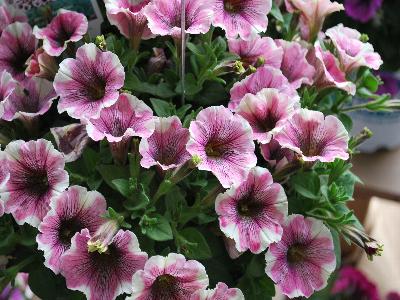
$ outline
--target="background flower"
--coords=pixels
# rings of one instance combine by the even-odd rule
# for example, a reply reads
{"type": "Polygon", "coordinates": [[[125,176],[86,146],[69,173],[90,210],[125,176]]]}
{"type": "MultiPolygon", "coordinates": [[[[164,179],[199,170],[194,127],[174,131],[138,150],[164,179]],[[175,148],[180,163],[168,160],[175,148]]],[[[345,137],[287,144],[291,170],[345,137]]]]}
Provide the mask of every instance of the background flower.
{"type": "Polygon", "coordinates": [[[344,3],[345,11],[347,15],[356,20],[365,23],[373,19],[377,12],[380,8],[382,6],[383,0],[345,0],[344,3]]]}
{"type": "Polygon", "coordinates": [[[8,5],[7,3],[2,3],[0,6],[0,34],[1,36],[3,30],[10,24],[14,23],[15,22],[26,22],[29,20],[28,19],[24,13],[15,9],[12,5],[8,5]]]}

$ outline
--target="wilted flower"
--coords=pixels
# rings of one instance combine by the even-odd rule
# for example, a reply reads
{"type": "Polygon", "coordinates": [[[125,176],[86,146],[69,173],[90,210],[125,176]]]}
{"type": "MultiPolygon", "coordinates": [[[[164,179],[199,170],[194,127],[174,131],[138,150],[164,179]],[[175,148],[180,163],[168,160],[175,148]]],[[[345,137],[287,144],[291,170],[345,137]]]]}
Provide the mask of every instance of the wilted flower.
{"type": "Polygon", "coordinates": [[[267,88],[262,90],[255,95],[251,94],[247,94],[242,100],[236,110],[236,113],[248,121],[253,131],[253,139],[257,140],[261,143],[268,143],[271,139],[273,134],[279,131],[284,124],[285,120],[300,106],[297,98],[291,98],[275,89],[267,88]]]}
{"type": "Polygon", "coordinates": [[[43,48],[40,48],[35,51],[35,53],[31,55],[27,62],[27,67],[24,74],[28,77],[33,77],[33,76],[46,79],[50,81],[53,81],[56,74],[58,70],[58,64],[54,57],[51,56],[46,53],[43,48]]]}
{"type": "Polygon", "coordinates": [[[226,36],[230,39],[235,38],[239,35],[243,39],[248,40],[254,38],[256,34],[266,31],[268,23],[267,15],[270,11],[272,6],[272,0],[215,0],[213,26],[220,27],[225,30],[226,36]]]}
{"type": "Polygon", "coordinates": [[[36,41],[34,35],[33,36],[31,26],[27,23],[14,22],[16,23],[8,25],[4,30],[0,38],[0,72],[6,70],[17,80],[23,80],[25,77],[25,73],[26,63],[29,57],[34,53],[36,46],[36,41]]]}
{"type": "Polygon", "coordinates": [[[164,49],[160,48],[153,48],[153,55],[149,60],[148,64],[146,67],[146,72],[150,75],[156,73],[160,73],[168,62],[164,49]]]}
{"type": "Polygon", "coordinates": [[[64,160],[62,154],[55,150],[51,143],[43,139],[39,139],[41,140],[25,142],[21,140],[11,142],[6,148],[4,152],[0,152],[0,162],[8,165],[10,178],[5,186],[0,188],[0,197],[5,204],[5,211],[12,214],[18,224],[28,223],[36,228],[50,209],[50,199],[55,196],[58,195],[68,187],[68,174],[64,169],[64,160]]]}
{"type": "Polygon", "coordinates": [[[348,148],[349,135],[344,126],[336,116],[325,116],[321,112],[304,109],[300,109],[287,120],[282,128],[274,137],[283,148],[287,148],[292,150],[300,155],[304,161],[311,161],[332,162],[337,158],[345,160],[349,159],[348,148]]]}
{"type": "Polygon", "coordinates": [[[123,86],[125,77],[124,69],[117,55],[111,52],[103,52],[98,49],[94,43],[84,45],[77,50],[76,59],[69,58],[64,60],[60,65],[60,68],[54,79],[54,87],[60,98],[58,109],[60,113],[65,111],[72,117],[77,119],[84,118],[98,118],[102,109],[110,106],[117,102],[119,95],[118,90],[123,86]]]}
{"type": "Polygon", "coordinates": [[[1,36],[3,30],[10,24],[11,24],[15,22],[28,22],[28,19],[24,13],[20,11],[15,9],[12,5],[8,5],[7,3],[4,3],[0,5],[0,34],[1,36]]]}
{"type": "Polygon", "coordinates": [[[327,30],[326,34],[332,41],[338,52],[340,62],[346,73],[348,73],[363,66],[377,70],[379,69],[383,62],[379,54],[375,52],[373,46],[369,43],[361,41],[362,34],[354,29],[343,26],[343,24],[340,24],[327,30]]]}
{"type": "Polygon", "coordinates": [[[88,27],[88,21],[85,15],[80,13],[63,9],[60,9],[58,13],[46,27],[41,29],[36,26],[34,27],[33,32],[36,38],[43,40],[43,49],[51,56],[60,56],[64,52],[67,47],[69,42],[76,42],[82,39],[84,34],[86,34],[88,27]]]}
{"type": "Polygon", "coordinates": [[[195,121],[192,121],[189,129],[191,136],[187,146],[187,150],[191,155],[200,157],[201,161],[198,165],[198,169],[210,171],[217,177],[223,187],[227,188],[234,184],[238,184],[246,178],[250,169],[256,165],[257,159],[254,153],[255,148],[252,137],[252,130],[248,122],[238,115],[234,115],[229,110],[222,106],[214,106],[201,110],[195,121]]]}
{"type": "Polygon", "coordinates": [[[243,294],[241,290],[237,288],[229,288],[225,283],[219,282],[214,289],[202,290],[196,292],[190,299],[191,300],[243,300],[245,299],[243,294]]]}
{"type": "Polygon", "coordinates": [[[77,160],[82,154],[85,148],[90,141],[90,139],[86,131],[86,125],[77,123],[78,124],[71,124],[63,127],[59,127],[51,128],[50,131],[52,134],[59,150],[63,153],[66,162],[71,162],[77,160]]]}
{"type": "MultiPolygon", "coordinates": [[[[148,20],[148,25],[153,34],[161,35],[163,36],[168,35],[178,40],[181,38],[181,17],[182,13],[181,6],[181,0],[154,0],[144,8],[144,13],[148,20]]],[[[185,32],[189,34],[196,34],[205,33],[209,31],[213,14],[212,6],[213,0],[192,0],[188,1],[185,1],[185,32]]]]}
{"type": "Polygon", "coordinates": [[[38,249],[44,251],[45,265],[57,274],[60,270],[60,258],[71,245],[71,238],[85,228],[89,230],[90,234],[94,234],[103,221],[102,216],[106,211],[106,202],[104,198],[100,193],[93,191],[88,192],[85,187],[76,186],[72,186],[60,195],[52,198],[50,204],[51,208],[38,227],[40,232],[37,237],[38,249]]]}
{"type": "Polygon", "coordinates": [[[365,23],[373,19],[377,12],[380,8],[382,6],[383,0],[345,0],[344,5],[346,14],[352,18],[363,23],[365,23]]]}
{"type": "Polygon", "coordinates": [[[182,123],[178,117],[174,116],[167,118],[159,118],[155,119],[155,131],[150,137],[142,139],[139,146],[139,151],[142,156],[142,158],[140,163],[142,167],[147,168],[156,165],[160,166],[164,170],[178,167],[190,159],[190,155],[186,149],[186,144],[188,143],[190,135],[188,129],[182,127],[182,123]]]}
{"type": "Polygon", "coordinates": [[[105,253],[101,253],[97,251],[91,252],[88,245],[91,236],[88,229],[84,229],[72,238],[71,246],[61,258],[61,274],[65,277],[67,286],[70,290],[78,290],[84,293],[89,300],[99,300],[97,299],[111,300],[115,299],[118,295],[131,292],[131,280],[134,273],[139,270],[143,269],[145,263],[148,255],[140,250],[138,240],[134,233],[130,231],[119,230],[114,236],[105,253]]]}
{"type": "Polygon", "coordinates": [[[132,287],[133,291],[132,296],[127,298],[127,300],[149,300],[172,299],[190,299],[193,293],[199,290],[205,289],[208,285],[209,281],[206,271],[203,265],[196,261],[192,260],[187,261],[183,255],[171,253],[166,257],[158,256],[151,257],[145,264],[144,269],[135,273],[132,280],[132,287]]]}
{"type": "Polygon", "coordinates": [[[328,228],[324,225],[322,221],[312,218],[305,218],[301,215],[290,215],[283,226],[283,231],[282,240],[270,246],[265,256],[266,260],[266,273],[279,287],[284,294],[291,298],[304,296],[309,297],[316,291],[323,289],[327,285],[327,281],[331,273],[335,270],[336,264],[336,260],[332,236],[328,228]]]}
{"type": "Polygon", "coordinates": [[[281,224],[286,216],[288,207],[287,200],[283,187],[279,184],[273,182],[272,176],[268,170],[260,167],[255,167],[250,172],[246,180],[239,185],[231,187],[230,189],[216,198],[215,207],[217,215],[218,213],[220,227],[226,236],[235,240],[237,250],[243,252],[248,249],[253,253],[259,254],[266,249],[271,243],[279,241],[282,236],[282,229],[281,224]]]}
{"type": "Polygon", "coordinates": [[[294,89],[300,88],[303,84],[312,85],[315,72],[315,68],[311,65],[307,61],[306,57],[308,50],[301,45],[300,43],[296,42],[291,42],[283,40],[277,40],[276,42],[278,46],[282,47],[283,51],[283,58],[282,63],[280,68],[283,74],[288,80],[294,89]]]}
{"type": "Polygon", "coordinates": [[[266,65],[280,69],[283,57],[283,49],[280,47],[278,47],[273,39],[269,37],[261,37],[257,34],[254,39],[248,40],[244,40],[240,38],[236,39],[228,39],[229,51],[238,55],[244,64],[253,65],[266,65]]]}
{"type": "Polygon", "coordinates": [[[269,143],[260,145],[261,153],[263,157],[269,165],[269,167],[276,171],[280,170],[291,162],[295,159],[295,154],[292,150],[283,148],[275,139],[271,139],[269,143]]]}
{"type": "Polygon", "coordinates": [[[247,77],[241,81],[235,83],[230,91],[231,99],[228,106],[231,110],[235,110],[238,106],[245,95],[249,93],[255,95],[260,91],[265,88],[273,88],[277,89],[281,93],[285,94],[290,97],[299,99],[297,92],[290,84],[287,79],[280,70],[269,66],[265,66],[257,69],[255,73],[247,77]]]}

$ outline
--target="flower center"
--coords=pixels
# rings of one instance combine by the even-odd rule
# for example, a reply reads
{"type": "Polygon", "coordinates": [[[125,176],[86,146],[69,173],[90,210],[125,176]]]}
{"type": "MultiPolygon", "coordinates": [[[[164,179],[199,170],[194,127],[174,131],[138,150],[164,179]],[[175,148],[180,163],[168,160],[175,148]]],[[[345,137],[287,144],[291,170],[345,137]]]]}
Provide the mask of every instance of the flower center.
{"type": "MultiPolygon", "coordinates": [[[[177,284],[177,279],[173,276],[168,274],[164,274],[157,277],[153,284],[151,288],[152,295],[157,296],[155,297],[162,298],[159,296],[164,295],[169,295],[171,296],[176,294],[177,284]]],[[[164,296],[162,299],[166,299],[164,296]]]]}
{"type": "Polygon", "coordinates": [[[85,226],[82,225],[80,221],[76,218],[69,218],[71,219],[61,220],[61,222],[59,228],[59,238],[62,243],[67,246],[70,246],[72,237],[74,236],[76,232],[80,232],[85,226]]]}
{"type": "Polygon", "coordinates": [[[237,210],[240,216],[245,217],[254,217],[258,215],[262,210],[262,203],[259,202],[254,200],[253,198],[248,196],[238,201],[237,206],[237,210]]]}
{"type": "Polygon", "coordinates": [[[216,157],[221,157],[224,153],[223,149],[218,145],[214,143],[211,142],[207,144],[205,148],[205,151],[208,157],[213,157],[218,158],[216,157]]]}
{"type": "Polygon", "coordinates": [[[304,261],[306,257],[305,250],[305,246],[300,244],[293,244],[288,250],[287,255],[287,259],[290,264],[295,264],[304,261]]]}
{"type": "Polygon", "coordinates": [[[237,13],[242,10],[243,4],[243,0],[224,0],[224,6],[225,10],[231,13],[237,13]]]}
{"type": "Polygon", "coordinates": [[[106,84],[104,80],[100,78],[96,78],[92,81],[94,81],[93,85],[89,85],[87,86],[88,92],[88,94],[92,101],[97,101],[103,98],[105,94],[105,92],[106,84]]]}
{"type": "Polygon", "coordinates": [[[46,170],[30,170],[32,171],[28,173],[26,177],[26,188],[36,195],[42,195],[46,193],[48,191],[49,187],[49,183],[46,170]]]}

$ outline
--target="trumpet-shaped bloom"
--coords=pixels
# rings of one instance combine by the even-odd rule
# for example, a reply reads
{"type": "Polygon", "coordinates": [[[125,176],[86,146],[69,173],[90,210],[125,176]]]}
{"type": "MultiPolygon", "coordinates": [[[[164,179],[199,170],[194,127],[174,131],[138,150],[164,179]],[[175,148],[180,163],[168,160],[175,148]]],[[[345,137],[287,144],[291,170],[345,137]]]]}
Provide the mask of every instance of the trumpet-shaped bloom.
{"type": "Polygon", "coordinates": [[[31,26],[27,23],[14,22],[16,23],[8,25],[4,30],[0,38],[0,71],[6,70],[17,80],[23,80],[25,77],[25,64],[29,57],[34,53],[36,46],[36,41],[34,35],[33,36],[31,26]]]}
{"type": "Polygon", "coordinates": [[[133,291],[132,296],[127,298],[127,300],[154,300],[169,299],[184,300],[189,299],[196,291],[204,289],[208,286],[209,280],[203,265],[196,261],[192,260],[187,261],[183,255],[171,253],[167,257],[157,256],[151,257],[146,263],[143,270],[136,272],[133,277],[132,282],[133,291]]]}
{"type": "Polygon", "coordinates": [[[228,106],[231,110],[235,110],[244,96],[248,93],[256,95],[260,91],[265,88],[273,88],[277,89],[282,93],[292,98],[298,98],[297,92],[291,85],[286,77],[282,73],[279,69],[274,68],[267,66],[263,66],[265,67],[258,68],[256,72],[247,77],[241,81],[234,84],[230,92],[231,98],[228,106]]]}
{"type": "Polygon", "coordinates": [[[44,79],[33,77],[35,78],[25,79],[21,84],[16,87],[14,91],[3,104],[4,108],[4,114],[2,118],[5,120],[10,121],[17,118],[24,119],[30,119],[46,113],[50,108],[55,98],[57,97],[53,87],[52,83],[44,79]]]}
{"type": "Polygon", "coordinates": [[[296,42],[290,42],[283,40],[276,41],[278,46],[282,47],[283,51],[283,57],[282,64],[280,68],[283,74],[288,80],[292,86],[296,89],[300,88],[302,84],[312,85],[315,72],[315,68],[307,61],[306,57],[308,50],[301,45],[300,43],[296,42]]]}
{"type": "Polygon", "coordinates": [[[2,32],[8,25],[13,23],[16,22],[28,22],[28,19],[24,13],[17,10],[11,5],[9,5],[5,3],[4,3],[0,5],[0,37],[2,33],[2,32]]]}
{"type": "Polygon", "coordinates": [[[312,40],[316,38],[323,26],[326,17],[331,14],[335,12],[340,11],[344,9],[343,5],[337,2],[333,2],[330,0],[285,0],[287,10],[292,13],[296,11],[300,11],[300,27],[302,38],[308,40],[312,40]]]}
{"type": "Polygon", "coordinates": [[[94,43],[84,45],[77,50],[76,59],[67,58],[60,64],[60,68],[54,79],[54,87],[60,98],[58,109],[60,113],[65,111],[72,117],[77,119],[84,118],[98,118],[102,109],[110,106],[117,102],[119,95],[118,90],[123,86],[125,77],[124,69],[118,57],[113,53],[100,51],[94,43]]]}
{"type": "Polygon", "coordinates": [[[234,184],[238,184],[246,178],[250,169],[256,165],[257,159],[254,153],[255,146],[254,146],[252,130],[248,122],[238,115],[234,115],[229,110],[222,106],[214,106],[202,110],[198,115],[195,121],[192,121],[189,130],[191,136],[187,146],[188,152],[193,156],[198,156],[201,160],[197,167],[201,170],[211,171],[218,179],[223,187],[227,188],[234,184]]]}
{"type": "Polygon", "coordinates": [[[283,56],[283,49],[276,45],[275,41],[269,37],[261,37],[258,35],[253,39],[249,40],[237,39],[232,39],[228,40],[229,49],[231,53],[237,54],[240,58],[245,64],[254,65],[258,63],[276,68],[280,68],[282,62],[283,56]]]}
{"type": "Polygon", "coordinates": [[[72,240],[70,249],[65,252],[61,259],[61,274],[65,277],[67,286],[70,290],[77,290],[83,292],[89,300],[114,300],[118,295],[131,292],[131,282],[133,274],[138,270],[142,270],[147,259],[147,253],[140,251],[138,240],[134,233],[130,231],[119,230],[114,236],[105,253],[94,252],[88,251],[88,243],[91,237],[88,229],[84,229],[79,233],[75,234],[72,240]]]}
{"type": "Polygon", "coordinates": [[[295,159],[295,155],[293,151],[289,149],[283,148],[281,146],[275,139],[271,139],[270,143],[260,145],[260,147],[262,156],[266,161],[269,165],[269,166],[277,171],[281,170],[282,168],[295,159]]]}
{"type": "Polygon", "coordinates": [[[249,249],[253,253],[261,253],[272,243],[280,240],[283,232],[281,225],[287,214],[288,207],[286,195],[283,188],[280,184],[273,182],[272,176],[268,170],[260,167],[255,167],[250,172],[246,180],[239,185],[231,187],[230,189],[216,198],[215,207],[217,215],[218,213],[220,227],[226,236],[235,240],[236,247],[238,251],[243,252],[249,249]]]}
{"type": "MultiPolygon", "coordinates": [[[[181,36],[181,16],[182,12],[181,7],[181,0],[154,0],[144,8],[144,13],[148,20],[148,25],[153,34],[161,35],[163,36],[168,35],[180,40],[181,36]]],[[[212,4],[213,6],[213,0],[186,0],[185,5],[185,32],[189,34],[197,34],[209,32],[213,15],[212,4]]]]}
{"type": "Polygon", "coordinates": [[[63,9],[60,9],[58,13],[46,27],[41,29],[35,25],[33,32],[36,38],[43,40],[43,49],[51,56],[60,56],[67,47],[69,42],[76,42],[82,39],[84,34],[86,34],[88,27],[88,21],[85,15],[80,13],[63,9]]]}
{"type": "Polygon", "coordinates": [[[342,65],[346,73],[350,72],[363,66],[377,70],[379,69],[383,62],[379,54],[375,52],[373,46],[369,43],[361,41],[361,33],[354,29],[343,26],[343,24],[340,24],[327,30],[326,34],[333,42],[338,52],[340,62],[342,65]]]}
{"type": "Polygon", "coordinates": [[[266,31],[268,24],[268,20],[267,15],[270,11],[272,6],[272,0],[215,0],[214,9],[215,15],[213,21],[213,26],[220,27],[225,30],[227,38],[235,38],[239,35],[243,39],[248,40],[254,38],[258,33],[266,31]]]}
{"type": "Polygon", "coordinates": [[[90,141],[90,139],[86,131],[86,125],[77,123],[78,124],[71,124],[63,127],[59,127],[51,128],[50,130],[55,140],[56,144],[58,148],[63,154],[66,162],[71,162],[77,160],[82,154],[85,148],[90,141]]]}
{"type": "Polygon", "coordinates": [[[45,265],[57,274],[60,270],[60,257],[70,248],[72,237],[83,229],[87,228],[91,234],[94,234],[103,221],[102,215],[106,214],[106,202],[104,198],[100,193],[93,191],[88,192],[85,188],[78,186],[72,186],[60,195],[52,198],[50,204],[51,209],[44,218],[39,227],[40,232],[37,237],[38,249],[44,251],[45,265]]]}
{"type": "Polygon", "coordinates": [[[322,221],[312,218],[305,218],[301,215],[290,215],[283,226],[283,231],[282,240],[271,245],[266,254],[266,273],[279,287],[283,293],[291,298],[304,296],[307,297],[311,296],[315,290],[321,290],[327,285],[327,281],[331,273],[335,270],[336,264],[336,260],[332,236],[328,228],[324,225],[322,221]]]}
{"type": "Polygon", "coordinates": [[[345,0],[344,5],[346,14],[352,18],[363,23],[365,23],[373,19],[377,12],[380,8],[382,6],[383,0],[345,0]]]}
{"type": "Polygon", "coordinates": [[[150,107],[136,97],[129,94],[121,94],[117,102],[111,106],[102,110],[98,119],[89,119],[87,125],[87,134],[95,141],[99,141],[105,138],[110,142],[119,142],[127,138],[134,136],[147,137],[151,135],[154,130],[154,124],[153,113],[150,107]]]}
{"type": "Polygon", "coordinates": [[[337,158],[345,160],[349,159],[348,148],[349,135],[345,128],[338,118],[334,116],[325,116],[321,112],[304,109],[300,109],[287,120],[281,131],[277,133],[274,137],[283,148],[287,148],[292,150],[300,155],[304,161],[311,161],[332,162],[337,158]]]}
{"type": "Polygon", "coordinates": [[[243,300],[245,299],[243,294],[241,290],[237,288],[230,288],[224,283],[220,282],[216,285],[215,289],[201,290],[195,293],[190,299],[191,300],[243,300]]]}
{"type": "Polygon", "coordinates": [[[58,64],[54,57],[51,56],[46,53],[43,48],[40,48],[35,51],[35,53],[31,55],[27,62],[27,67],[24,74],[28,77],[33,77],[33,76],[46,79],[50,81],[54,81],[54,77],[58,70],[58,64]]]}
{"type": "Polygon", "coordinates": [[[157,118],[155,121],[155,131],[149,138],[140,140],[139,151],[142,156],[141,162],[141,166],[145,168],[150,168],[151,166],[158,165],[164,170],[178,167],[190,159],[190,154],[187,152],[186,147],[190,137],[189,130],[182,127],[182,123],[178,117],[175,116],[167,118],[157,118]]]}
{"type": "Polygon", "coordinates": [[[261,143],[268,143],[271,139],[273,134],[279,131],[283,125],[286,118],[288,118],[294,111],[294,110],[300,106],[297,98],[291,98],[275,89],[265,88],[255,95],[251,94],[247,94],[242,100],[237,108],[236,113],[240,115],[248,121],[253,131],[253,139],[257,140],[261,143]]]}
{"type": "Polygon", "coordinates": [[[68,187],[68,174],[64,169],[64,160],[62,154],[55,150],[50,141],[41,140],[25,142],[21,140],[11,142],[6,148],[4,152],[0,152],[0,162],[8,165],[10,178],[4,187],[0,188],[0,196],[5,204],[5,211],[12,214],[18,224],[28,223],[36,228],[50,209],[50,199],[55,196],[58,195],[68,187]]]}
{"type": "Polygon", "coordinates": [[[322,49],[320,44],[317,41],[314,48],[310,50],[307,56],[308,61],[315,67],[316,72],[314,78],[314,85],[320,90],[335,87],[345,91],[354,96],[356,92],[356,87],[354,83],[346,79],[346,75],[340,68],[340,64],[337,58],[330,52],[322,49]]]}
{"type": "Polygon", "coordinates": [[[112,25],[114,25],[118,28],[122,35],[129,39],[135,40],[146,39],[152,38],[154,36],[150,30],[147,25],[148,24],[147,19],[143,12],[145,7],[150,3],[150,0],[105,0],[105,3],[107,14],[108,19],[112,25]]]}

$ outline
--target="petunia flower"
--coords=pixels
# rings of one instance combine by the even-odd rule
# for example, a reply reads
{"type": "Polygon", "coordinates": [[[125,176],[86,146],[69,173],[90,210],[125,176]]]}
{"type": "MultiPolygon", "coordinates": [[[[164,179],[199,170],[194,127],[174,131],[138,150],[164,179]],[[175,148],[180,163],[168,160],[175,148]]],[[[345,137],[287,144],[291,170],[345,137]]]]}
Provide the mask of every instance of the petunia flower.
{"type": "Polygon", "coordinates": [[[243,300],[245,299],[243,294],[241,290],[237,288],[230,288],[224,283],[220,282],[216,285],[215,289],[201,290],[196,292],[190,299],[191,300],[243,300]]]}
{"type": "Polygon", "coordinates": [[[280,68],[283,74],[288,80],[295,90],[296,89],[300,88],[303,84],[312,85],[315,72],[315,68],[307,61],[306,57],[308,50],[301,45],[300,43],[296,42],[291,42],[283,40],[277,40],[276,42],[278,46],[282,47],[283,51],[283,58],[282,63],[280,68]]]}
{"type": "Polygon", "coordinates": [[[13,6],[3,2],[0,6],[0,36],[5,28],[9,25],[15,22],[28,22],[28,19],[26,15],[22,12],[14,8],[13,6]]]}
{"type": "MultiPolygon", "coordinates": [[[[153,34],[164,36],[171,36],[175,39],[180,40],[181,36],[181,17],[182,13],[181,4],[181,0],[152,0],[144,9],[144,13],[148,20],[148,25],[153,34]]],[[[212,5],[214,0],[186,0],[185,5],[185,32],[189,34],[197,34],[209,32],[213,15],[212,5]]]]}
{"type": "Polygon", "coordinates": [[[121,162],[127,154],[129,144],[132,136],[137,136],[145,138],[150,136],[154,130],[154,124],[153,113],[150,107],[134,96],[125,93],[120,95],[118,101],[111,106],[102,110],[99,118],[95,119],[93,118],[88,120],[87,127],[87,134],[95,141],[99,141],[106,138],[109,143],[111,143],[111,149],[115,158],[121,162]]]}
{"type": "Polygon", "coordinates": [[[141,39],[148,39],[154,37],[154,36],[148,27],[148,22],[146,17],[144,14],[144,9],[150,2],[150,0],[105,0],[105,2],[107,17],[111,24],[116,26],[124,37],[130,40],[133,48],[138,49],[141,39]]]}
{"type": "Polygon", "coordinates": [[[229,39],[228,42],[229,47],[229,51],[239,56],[242,62],[249,65],[254,65],[258,64],[271,66],[279,69],[281,65],[283,57],[283,49],[277,46],[274,40],[269,37],[261,37],[257,34],[254,39],[248,40],[244,40],[240,38],[236,39],[229,39]]]}
{"type": "Polygon", "coordinates": [[[27,67],[24,74],[28,77],[33,77],[33,76],[46,79],[50,81],[53,81],[59,67],[57,62],[55,58],[49,55],[45,52],[43,48],[39,48],[30,57],[27,62],[27,67]]]}
{"type": "Polygon", "coordinates": [[[374,73],[379,76],[379,77],[383,83],[379,87],[377,92],[376,92],[378,95],[389,94],[394,98],[398,96],[400,92],[400,88],[396,73],[381,71],[379,72],[374,73]]]}
{"type": "MultiPolygon", "coordinates": [[[[16,81],[12,78],[11,74],[4,70],[0,74],[0,103],[7,101],[7,100],[17,87],[18,85],[17,81],[16,81]]],[[[3,113],[4,110],[3,105],[0,105],[0,108],[3,113]]]]}
{"type": "Polygon", "coordinates": [[[265,144],[261,144],[260,147],[261,153],[263,157],[268,164],[270,168],[276,171],[280,170],[291,162],[295,159],[295,155],[293,151],[289,149],[283,148],[275,139],[271,139],[270,143],[265,144]]]}
{"type": "Polygon", "coordinates": [[[84,14],[63,9],[59,9],[58,13],[46,27],[41,29],[35,25],[33,33],[38,40],[43,40],[43,49],[51,56],[60,56],[67,48],[69,42],[79,42],[87,32],[88,28],[88,20],[84,14]]]}
{"type": "Polygon", "coordinates": [[[174,116],[173,117],[163,118],[157,118],[155,121],[155,131],[150,137],[142,139],[139,146],[139,151],[142,156],[141,162],[140,163],[142,167],[147,168],[156,165],[160,166],[164,171],[173,168],[177,168],[190,159],[190,155],[186,149],[186,144],[188,143],[190,135],[188,129],[182,127],[182,123],[178,117],[174,116]]]}
{"type": "Polygon", "coordinates": [[[267,15],[270,11],[272,6],[272,0],[215,0],[213,25],[216,27],[220,27],[225,30],[226,35],[228,39],[232,39],[237,38],[238,34],[243,40],[249,40],[255,37],[259,33],[266,31],[268,24],[268,20],[267,15]]]}
{"type": "Polygon", "coordinates": [[[21,140],[14,141],[7,145],[4,152],[0,152],[0,160],[2,164],[4,163],[8,164],[10,178],[6,185],[0,188],[0,198],[5,204],[5,211],[12,214],[17,223],[21,225],[27,223],[35,227],[37,227],[50,209],[50,199],[64,191],[68,186],[69,181],[68,174],[64,169],[64,160],[62,154],[55,150],[51,143],[43,139],[38,139],[40,140],[25,142],[21,140]]]}
{"type": "Polygon", "coordinates": [[[63,154],[66,162],[71,162],[79,159],[90,140],[86,130],[86,125],[77,123],[75,124],[71,124],[63,127],[59,127],[51,128],[50,131],[52,134],[58,148],[63,154]]]}
{"type": "Polygon", "coordinates": [[[340,24],[327,30],[326,34],[332,41],[338,52],[340,62],[345,72],[348,73],[363,66],[377,70],[379,69],[383,62],[379,54],[375,52],[373,46],[369,43],[361,41],[362,35],[357,30],[343,26],[343,24],[340,24]]]}
{"type": "Polygon", "coordinates": [[[314,78],[314,85],[317,89],[321,90],[329,88],[337,88],[343,90],[352,95],[355,95],[356,91],[356,87],[354,83],[346,79],[346,75],[340,68],[340,64],[337,58],[329,51],[322,49],[320,43],[317,41],[312,49],[308,52],[307,57],[308,61],[315,67],[316,72],[314,78]]]}
{"type": "MultiPolygon", "coordinates": [[[[0,166],[0,190],[4,189],[4,188],[8,181],[10,177],[10,173],[9,171],[8,164],[4,161],[3,160],[0,166]]],[[[4,202],[1,200],[1,196],[0,199],[0,217],[3,216],[4,212],[4,202]]],[[[1,153],[1,149],[0,151],[1,153]]]]}
{"type": "Polygon", "coordinates": [[[132,296],[125,300],[149,300],[172,299],[182,300],[189,299],[196,291],[204,289],[208,286],[209,280],[203,265],[196,261],[192,260],[186,261],[185,257],[180,254],[170,253],[167,257],[157,256],[150,257],[143,269],[135,273],[132,280],[132,296]]]}
{"type": "Polygon", "coordinates": [[[217,177],[223,187],[227,188],[234,184],[238,184],[246,178],[250,169],[256,165],[257,159],[254,153],[255,147],[252,138],[252,130],[248,122],[238,115],[234,115],[229,110],[222,106],[214,106],[201,110],[195,121],[191,122],[189,130],[191,135],[187,147],[188,152],[193,156],[197,156],[202,160],[198,165],[198,169],[210,171],[217,177]]]}
{"type": "Polygon", "coordinates": [[[359,21],[363,23],[367,23],[369,21],[374,18],[378,10],[382,7],[383,0],[345,0],[344,5],[346,14],[355,20],[359,21]]]}
{"type": "Polygon", "coordinates": [[[255,167],[250,172],[246,180],[239,185],[234,186],[222,194],[218,195],[215,202],[215,210],[219,217],[219,222],[221,230],[227,237],[235,240],[236,247],[238,251],[243,252],[247,250],[257,254],[265,250],[271,243],[279,241],[282,236],[282,229],[281,224],[287,215],[288,207],[286,195],[283,188],[280,184],[273,182],[272,176],[268,170],[260,167],[255,167]]]}
{"type": "Polygon", "coordinates": [[[88,229],[84,229],[72,238],[70,249],[65,252],[61,259],[61,274],[65,277],[67,286],[70,290],[77,290],[83,292],[86,296],[88,300],[114,300],[118,295],[131,292],[131,280],[134,273],[143,268],[147,259],[147,254],[140,250],[137,238],[133,232],[129,231],[119,230],[113,238],[111,242],[108,246],[107,252],[103,253],[96,251],[88,251],[88,243],[91,237],[88,229]]]}
{"type": "Polygon", "coordinates": [[[38,249],[44,251],[45,260],[44,264],[56,274],[60,273],[60,257],[70,248],[72,237],[83,229],[87,228],[91,234],[94,234],[103,221],[102,215],[106,214],[106,202],[104,198],[100,193],[93,191],[88,192],[85,187],[76,186],[72,186],[60,195],[52,198],[50,204],[51,208],[38,227],[40,232],[37,236],[38,249]]]}
{"type": "Polygon", "coordinates": [[[301,34],[303,39],[313,42],[318,35],[322,28],[326,17],[331,14],[345,9],[344,8],[343,5],[337,2],[333,2],[330,0],[285,0],[287,10],[291,13],[298,11],[300,12],[300,28],[301,34]]]}
{"type": "Polygon", "coordinates": [[[267,88],[262,90],[255,95],[251,94],[246,94],[236,110],[236,113],[248,121],[253,131],[253,139],[257,140],[261,143],[268,143],[271,139],[273,134],[279,131],[284,124],[285,121],[300,105],[297,98],[291,98],[275,89],[267,88]]]}
{"type": "Polygon", "coordinates": [[[276,243],[271,244],[265,256],[266,260],[266,273],[271,278],[284,294],[291,298],[304,296],[308,298],[315,291],[320,290],[327,286],[327,281],[331,273],[335,270],[336,264],[336,260],[332,236],[328,228],[324,225],[322,221],[312,218],[306,218],[301,215],[290,215],[283,226],[283,231],[282,240],[276,243]]]}
{"type": "Polygon", "coordinates": [[[274,68],[267,66],[263,66],[265,67],[258,68],[256,72],[248,76],[241,81],[235,83],[230,91],[231,99],[228,106],[231,110],[235,110],[244,96],[248,93],[256,95],[260,91],[265,88],[273,88],[277,89],[282,93],[292,98],[298,98],[298,94],[296,90],[292,87],[288,80],[282,73],[279,69],[274,68]]]}
{"type": "Polygon", "coordinates": [[[7,70],[13,77],[15,79],[19,81],[25,79],[25,64],[29,57],[34,53],[36,46],[36,41],[34,35],[33,36],[31,26],[27,23],[15,22],[15,23],[8,25],[4,30],[0,38],[0,71],[7,70]]]}
{"type": "Polygon", "coordinates": [[[292,150],[300,155],[304,161],[310,161],[333,162],[336,158],[345,160],[349,159],[348,148],[349,135],[344,126],[336,116],[325,116],[321,112],[304,109],[300,109],[289,118],[281,130],[274,137],[283,148],[287,148],[292,150]]]}
{"type": "Polygon", "coordinates": [[[86,118],[98,118],[102,109],[110,106],[117,102],[119,95],[118,90],[123,87],[125,76],[124,69],[118,57],[113,53],[100,51],[94,43],[84,45],[77,50],[76,59],[67,58],[60,64],[60,68],[54,79],[54,87],[60,98],[57,110],[61,113],[65,111],[72,117],[77,119],[86,118]]]}

